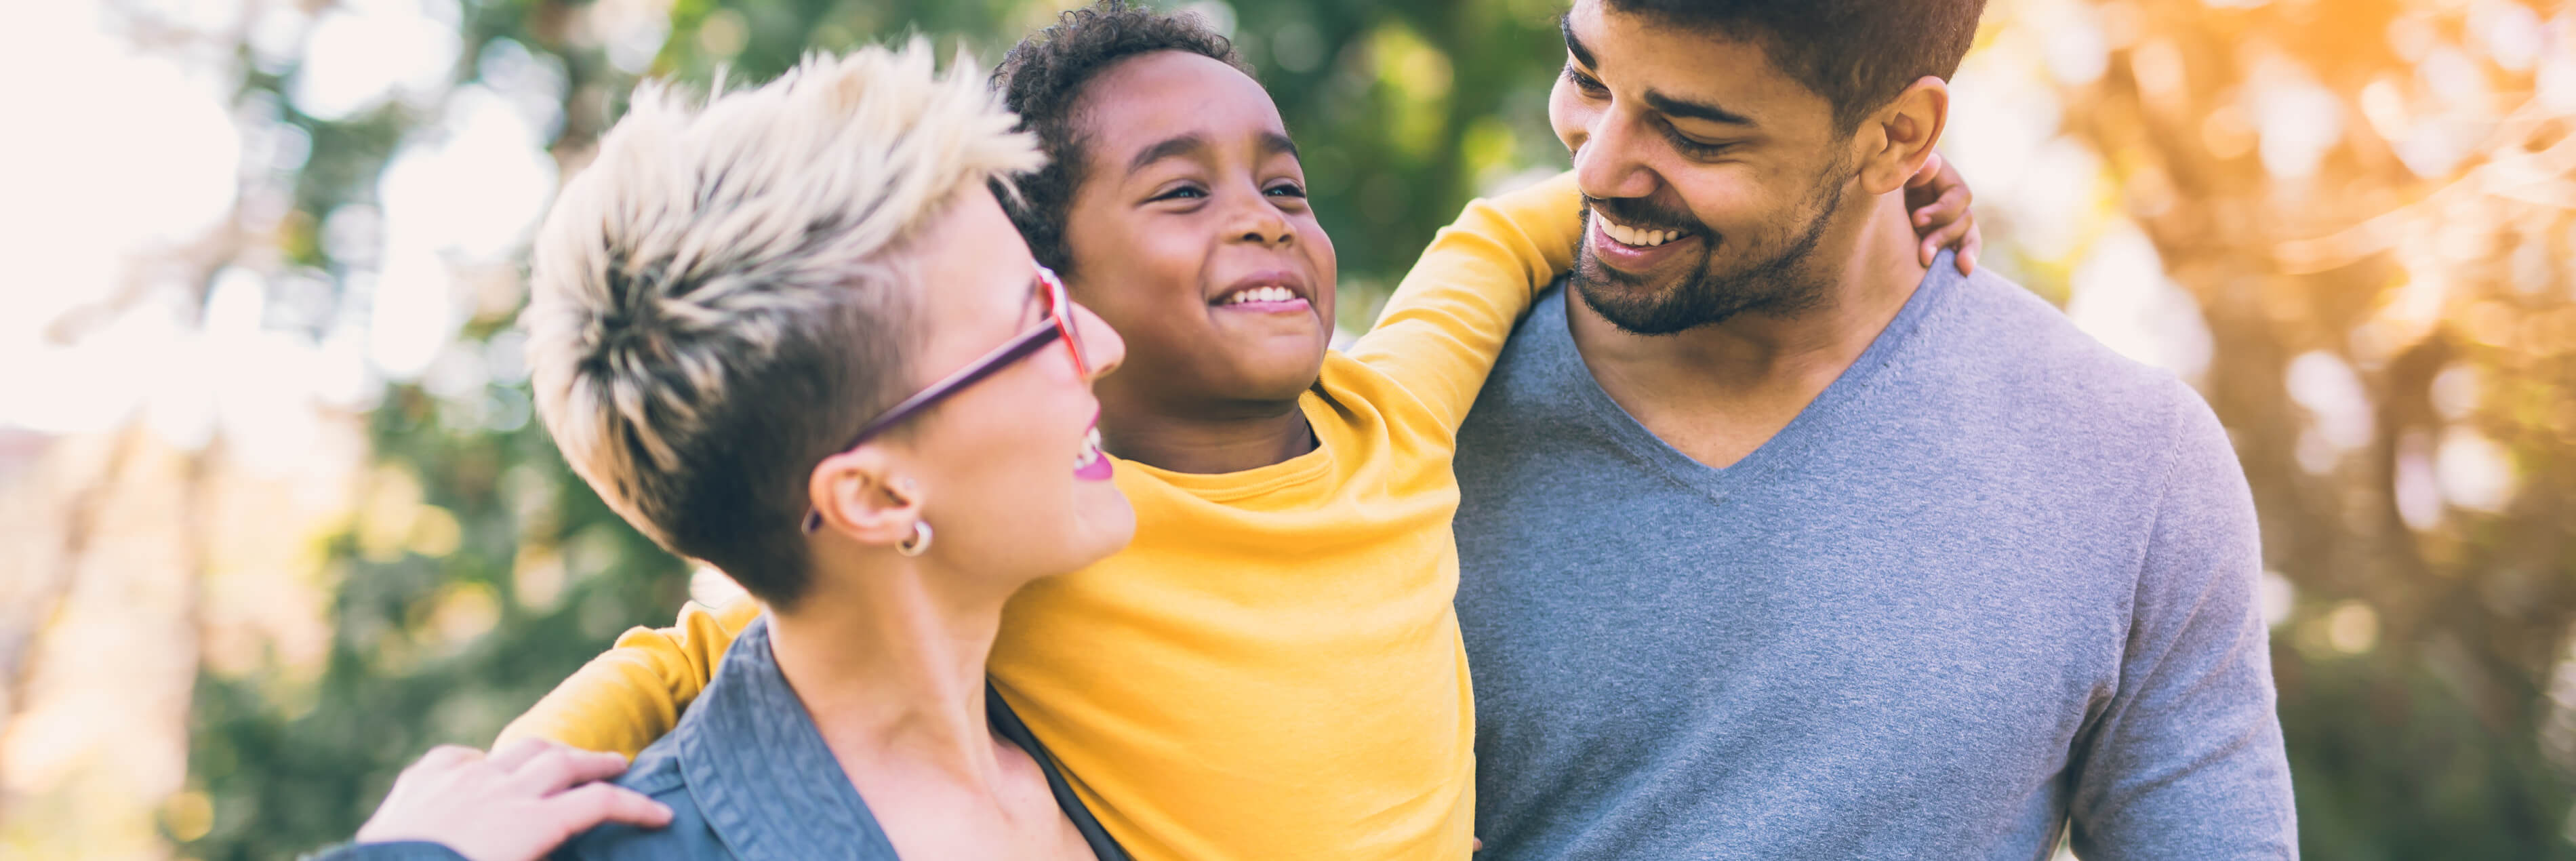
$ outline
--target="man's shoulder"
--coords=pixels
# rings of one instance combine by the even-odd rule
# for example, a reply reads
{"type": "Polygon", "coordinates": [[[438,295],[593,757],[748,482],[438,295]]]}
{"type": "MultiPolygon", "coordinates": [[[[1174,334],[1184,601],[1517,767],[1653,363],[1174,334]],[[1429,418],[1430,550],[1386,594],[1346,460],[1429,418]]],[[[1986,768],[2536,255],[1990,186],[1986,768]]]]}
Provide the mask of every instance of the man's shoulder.
{"type": "Polygon", "coordinates": [[[1530,312],[1513,327],[1470,418],[1486,425],[1503,418],[1523,419],[1571,408],[1575,401],[1567,386],[1571,378],[1561,371],[1565,362],[1582,362],[1574,349],[1567,322],[1568,280],[1562,275],[1537,295],[1530,312]]]}
{"type": "Polygon", "coordinates": [[[2210,412],[2203,397],[2174,373],[2125,356],[2079,328],[2063,311],[2004,276],[1982,269],[1973,276],[1951,282],[1948,298],[1924,319],[1920,367],[1910,374],[1915,385],[1942,387],[1951,398],[1971,404],[1998,422],[2040,433],[2108,434],[2168,448],[2178,433],[2190,433],[2210,412]]]}
{"type": "Polygon", "coordinates": [[[2113,386],[2160,390],[2177,381],[2172,372],[2126,357],[2078,327],[2065,312],[2022,285],[1990,270],[1980,269],[1975,275],[1953,281],[1949,300],[1934,308],[1925,323],[1942,351],[1999,372],[2018,369],[2028,373],[2007,375],[2034,385],[2085,387],[2113,386]]]}

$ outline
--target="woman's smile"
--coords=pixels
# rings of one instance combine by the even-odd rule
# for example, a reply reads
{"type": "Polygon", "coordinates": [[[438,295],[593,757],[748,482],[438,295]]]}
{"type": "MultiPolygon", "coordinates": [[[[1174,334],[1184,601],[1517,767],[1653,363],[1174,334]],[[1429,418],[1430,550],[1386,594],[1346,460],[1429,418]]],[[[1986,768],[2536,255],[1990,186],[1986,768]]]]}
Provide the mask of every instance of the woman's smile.
{"type": "Polygon", "coordinates": [[[1096,421],[1087,432],[1082,451],[1076,456],[1074,473],[1077,478],[1087,481],[1107,481],[1114,475],[1114,468],[1110,460],[1100,448],[1100,436],[1096,421]]]}

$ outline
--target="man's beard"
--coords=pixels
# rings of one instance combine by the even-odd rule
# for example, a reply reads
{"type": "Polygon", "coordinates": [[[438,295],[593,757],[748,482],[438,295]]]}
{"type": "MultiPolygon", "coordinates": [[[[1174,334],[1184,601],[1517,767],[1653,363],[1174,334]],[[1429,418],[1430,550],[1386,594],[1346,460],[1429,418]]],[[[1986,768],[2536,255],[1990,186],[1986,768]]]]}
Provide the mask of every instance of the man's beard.
{"type": "Polygon", "coordinates": [[[1644,228],[1685,230],[1701,239],[1701,259],[1675,287],[1650,291],[1647,280],[1600,264],[1592,248],[1594,207],[1606,207],[1622,215],[1643,209],[1636,200],[1593,201],[1587,198],[1584,220],[1586,233],[1569,280],[1588,306],[1622,331],[1643,335],[1666,335],[1716,324],[1748,312],[1786,318],[1823,304],[1827,284],[1808,264],[1841,202],[1842,188],[1851,177],[1839,163],[1827,167],[1800,208],[1812,213],[1784,249],[1731,272],[1713,272],[1714,256],[1722,238],[1684,213],[1660,213],[1636,222],[1621,217],[1621,223],[1644,228]]]}

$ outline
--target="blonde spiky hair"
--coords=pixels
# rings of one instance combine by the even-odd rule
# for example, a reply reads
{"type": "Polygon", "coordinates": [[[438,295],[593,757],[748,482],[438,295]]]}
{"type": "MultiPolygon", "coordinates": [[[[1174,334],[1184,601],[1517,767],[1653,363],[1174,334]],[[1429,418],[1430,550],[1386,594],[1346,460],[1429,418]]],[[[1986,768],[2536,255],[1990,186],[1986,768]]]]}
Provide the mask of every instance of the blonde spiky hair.
{"type": "Polygon", "coordinates": [[[713,95],[700,109],[662,83],[639,88],[629,113],[605,136],[594,164],[566,184],[537,237],[532,256],[532,299],[524,315],[538,412],[575,471],[630,523],[672,551],[714,563],[773,605],[793,601],[809,576],[797,524],[806,506],[806,474],[849,433],[903,394],[912,285],[903,259],[908,239],[964,194],[1008,189],[1008,177],[1038,168],[1044,160],[961,52],[942,75],[925,40],[916,38],[899,50],[870,46],[841,57],[815,55],[767,86],[713,95]]]}

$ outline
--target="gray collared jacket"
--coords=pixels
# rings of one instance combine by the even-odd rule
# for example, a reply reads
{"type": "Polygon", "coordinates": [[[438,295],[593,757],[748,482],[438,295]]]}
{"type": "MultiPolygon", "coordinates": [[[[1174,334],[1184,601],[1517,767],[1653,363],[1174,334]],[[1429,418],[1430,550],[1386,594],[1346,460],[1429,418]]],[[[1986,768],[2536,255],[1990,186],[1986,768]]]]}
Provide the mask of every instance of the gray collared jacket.
{"type": "MultiPolygon", "coordinates": [[[[898,857],[879,823],[843,771],[775,663],[765,617],[748,626],[726,654],[715,677],[672,732],[643,751],[618,783],[667,804],[675,813],[670,825],[658,830],[608,824],[578,836],[553,857],[583,861],[726,858],[744,861],[808,861],[812,859],[895,861],[898,857]]],[[[988,684],[986,703],[993,731],[1027,752],[1042,767],[1056,800],[1101,861],[1127,861],[1127,857],[1075,795],[1045,749],[988,684]]]]}

